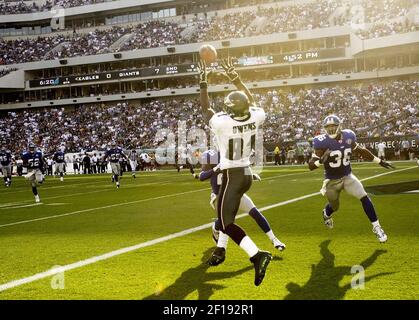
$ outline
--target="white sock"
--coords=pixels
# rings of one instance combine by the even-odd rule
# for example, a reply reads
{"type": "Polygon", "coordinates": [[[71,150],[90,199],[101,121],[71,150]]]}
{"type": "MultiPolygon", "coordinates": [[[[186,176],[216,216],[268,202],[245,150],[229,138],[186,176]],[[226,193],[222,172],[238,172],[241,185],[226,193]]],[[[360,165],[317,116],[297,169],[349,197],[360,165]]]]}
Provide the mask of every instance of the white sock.
{"type": "Polygon", "coordinates": [[[241,241],[240,243],[240,247],[250,256],[248,257],[252,257],[257,254],[259,250],[255,243],[247,236],[245,236],[241,241]]]}
{"type": "Polygon", "coordinates": [[[269,238],[272,242],[275,238],[276,238],[272,230],[268,231],[266,234],[269,238]]]}
{"type": "Polygon", "coordinates": [[[217,243],[217,247],[220,247],[226,249],[227,247],[229,236],[221,231],[219,233],[219,238],[217,243]]]}
{"type": "Polygon", "coordinates": [[[378,220],[374,222],[372,222],[372,225],[374,229],[376,226],[380,226],[379,220],[378,220]]]}

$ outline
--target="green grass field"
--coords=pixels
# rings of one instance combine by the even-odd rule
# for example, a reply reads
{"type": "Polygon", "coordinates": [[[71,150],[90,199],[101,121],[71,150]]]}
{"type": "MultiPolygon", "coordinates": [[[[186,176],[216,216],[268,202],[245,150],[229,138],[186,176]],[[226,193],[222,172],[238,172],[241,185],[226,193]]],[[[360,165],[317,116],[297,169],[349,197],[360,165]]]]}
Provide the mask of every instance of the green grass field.
{"type": "MultiPolygon", "coordinates": [[[[263,211],[275,233],[288,246],[284,252],[277,252],[251,218],[247,216],[237,220],[261,249],[270,251],[275,255],[262,285],[256,288],[253,283],[254,270],[245,253],[230,240],[225,263],[217,267],[210,267],[203,263],[209,256],[214,246],[208,225],[198,230],[190,229],[211,223],[216,214],[209,206],[209,183],[192,179],[190,172],[161,171],[140,173],[135,180],[128,175],[123,177],[119,191],[110,183],[110,175],[90,176],[67,176],[63,182],[49,176],[44,185],[39,188],[42,204],[35,205],[29,185],[23,178],[15,178],[10,189],[0,188],[0,299],[275,299],[419,299],[419,254],[419,193],[403,194],[371,195],[382,225],[389,238],[387,243],[379,244],[359,201],[343,193],[341,197],[341,208],[334,216],[335,228],[329,231],[323,224],[321,212],[326,200],[322,196],[316,195],[263,211]],[[351,268],[355,265],[362,265],[365,270],[365,289],[351,289],[351,268]],[[67,266],[79,262],[63,274],[63,289],[53,289],[51,284],[58,277],[42,273],[56,266],[67,266]],[[122,251],[114,251],[135,245],[139,246],[122,251]],[[173,234],[178,236],[158,239],[173,234]]],[[[322,183],[322,171],[310,172],[305,167],[265,167],[261,175],[262,182],[254,182],[249,194],[259,208],[318,192],[322,183]]],[[[419,180],[419,169],[414,162],[397,163],[397,171],[364,181],[364,185],[369,186],[419,180]]],[[[390,172],[372,163],[354,164],[354,172],[361,179],[390,172]]]]}

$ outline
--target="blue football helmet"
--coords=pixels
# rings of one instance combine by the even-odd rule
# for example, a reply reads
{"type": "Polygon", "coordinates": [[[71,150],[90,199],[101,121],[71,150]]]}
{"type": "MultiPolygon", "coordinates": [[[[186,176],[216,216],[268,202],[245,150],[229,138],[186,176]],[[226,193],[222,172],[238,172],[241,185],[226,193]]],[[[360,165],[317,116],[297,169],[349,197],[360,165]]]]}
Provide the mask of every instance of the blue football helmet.
{"type": "Polygon", "coordinates": [[[334,115],[328,115],[323,121],[323,127],[326,133],[329,137],[333,139],[337,137],[340,133],[341,129],[341,120],[338,116],[334,115]]]}
{"type": "Polygon", "coordinates": [[[36,147],[34,143],[30,143],[28,149],[30,150],[28,151],[32,153],[36,151],[36,147]]]}

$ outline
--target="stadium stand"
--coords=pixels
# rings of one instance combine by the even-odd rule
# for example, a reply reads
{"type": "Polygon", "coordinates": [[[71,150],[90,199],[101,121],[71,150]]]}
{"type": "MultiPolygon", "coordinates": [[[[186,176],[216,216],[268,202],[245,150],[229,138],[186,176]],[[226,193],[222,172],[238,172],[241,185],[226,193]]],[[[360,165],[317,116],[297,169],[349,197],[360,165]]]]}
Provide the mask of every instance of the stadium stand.
{"type": "MultiPolygon", "coordinates": [[[[6,112],[0,119],[0,127],[5,129],[0,132],[0,140],[14,141],[15,152],[22,149],[33,139],[39,139],[40,145],[46,150],[54,150],[64,141],[69,152],[77,152],[82,149],[105,150],[108,142],[116,138],[128,145],[152,148],[157,147],[160,142],[154,140],[156,132],[161,129],[171,130],[176,133],[178,121],[185,121],[188,128],[205,128],[198,104],[198,98],[181,97],[177,98],[154,100],[143,103],[137,102],[122,102],[115,104],[97,104],[83,105],[73,108],[58,108],[30,109],[6,112]]],[[[322,119],[329,113],[338,113],[344,120],[344,126],[357,132],[359,137],[370,137],[379,136],[383,131],[388,135],[401,136],[419,134],[418,108],[419,104],[419,81],[408,81],[397,80],[388,82],[379,82],[362,86],[336,86],[314,89],[300,90],[295,93],[272,89],[256,92],[255,99],[267,112],[268,116],[264,126],[264,142],[288,142],[296,140],[307,140],[320,133],[322,119]]],[[[216,97],[213,102],[215,110],[222,104],[222,97],[216,97]]]]}

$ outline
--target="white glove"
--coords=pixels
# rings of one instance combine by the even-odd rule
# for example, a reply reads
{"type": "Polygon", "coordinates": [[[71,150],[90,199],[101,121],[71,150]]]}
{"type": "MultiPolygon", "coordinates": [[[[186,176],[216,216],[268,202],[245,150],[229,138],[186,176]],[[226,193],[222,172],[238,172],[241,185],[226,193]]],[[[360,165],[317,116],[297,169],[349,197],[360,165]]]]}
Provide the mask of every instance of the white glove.
{"type": "Polygon", "coordinates": [[[215,211],[216,209],[215,204],[216,198],[217,200],[217,195],[213,193],[211,193],[210,200],[210,205],[215,211]]]}

